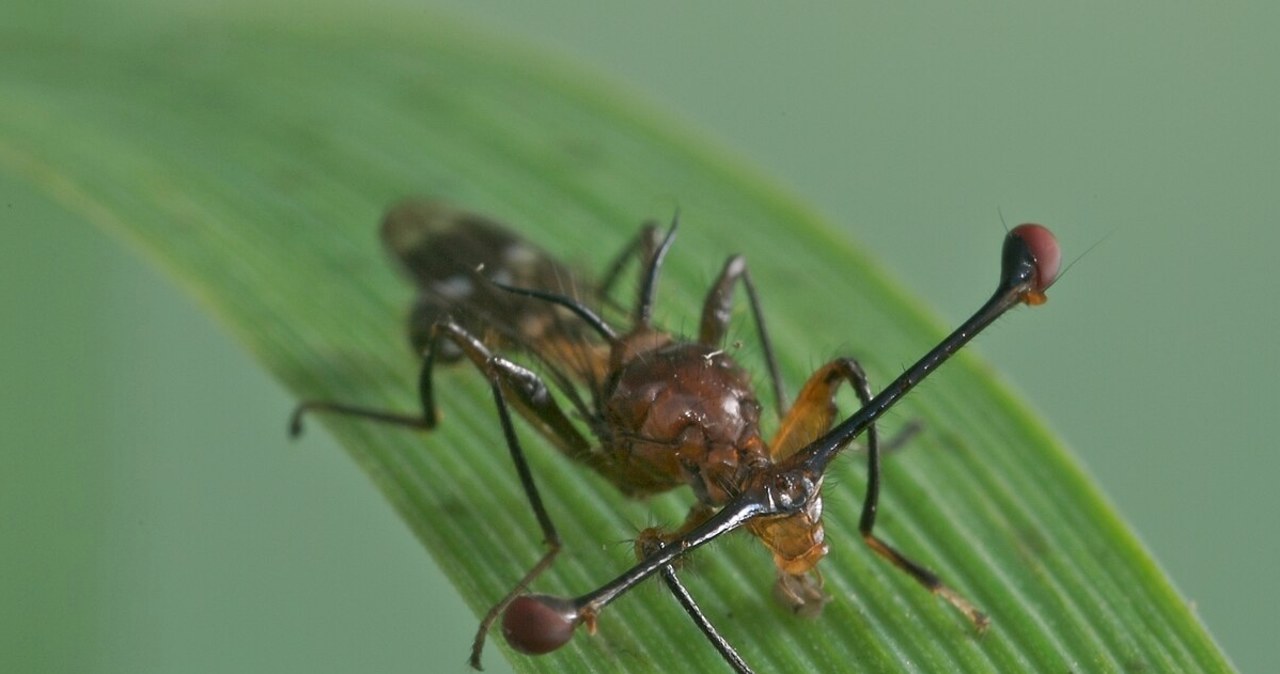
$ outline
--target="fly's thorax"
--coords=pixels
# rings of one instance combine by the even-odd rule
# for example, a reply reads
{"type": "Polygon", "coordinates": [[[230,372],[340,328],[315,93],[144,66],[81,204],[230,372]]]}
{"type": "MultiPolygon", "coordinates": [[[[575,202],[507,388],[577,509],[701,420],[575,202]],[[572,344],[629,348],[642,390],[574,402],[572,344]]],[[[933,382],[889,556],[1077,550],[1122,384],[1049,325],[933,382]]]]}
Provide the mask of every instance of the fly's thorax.
{"type": "Polygon", "coordinates": [[[652,475],[656,491],[688,483],[701,503],[720,506],[739,491],[750,471],[769,462],[767,449],[759,434],[760,407],[746,372],[724,352],[698,343],[674,342],[667,336],[648,331],[625,337],[614,349],[617,366],[606,386],[603,409],[607,435],[606,450],[640,474],[652,475]]]}

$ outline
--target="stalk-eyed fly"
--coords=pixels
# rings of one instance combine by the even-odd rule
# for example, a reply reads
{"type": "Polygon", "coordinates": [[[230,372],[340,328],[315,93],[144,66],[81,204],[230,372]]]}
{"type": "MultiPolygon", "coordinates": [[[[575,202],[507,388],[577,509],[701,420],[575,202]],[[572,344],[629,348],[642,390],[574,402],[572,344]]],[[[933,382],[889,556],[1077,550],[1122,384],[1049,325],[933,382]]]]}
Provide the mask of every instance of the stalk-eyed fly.
{"type": "Polygon", "coordinates": [[[917,384],[1008,309],[1020,304],[1039,305],[1057,275],[1060,253],[1051,232],[1039,225],[1021,224],[1006,235],[999,287],[978,312],[875,396],[861,366],[851,358],[835,358],[810,375],[793,404],[787,404],[755,288],[743,256],[730,256],[706,295],[696,337],[683,338],[653,325],[651,314],[659,273],[674,239],[675,223],[664,234],[653,224],[644,226],[594,284],[491,219],[434,202],[408,201],[391,208],[382,223],[382,240],[418,288],[408,327],[412,345],[424,357],[419,375],[420,413],[405,414],[325,401],[305,401],[295,410],[290,429],[297,435],[304,413],[323,411],[429,430],[437,425],[433,374],[438,363],[466,359],[489,381],[503,435],[548,547],[544,554],[482,620],[472,647],[471,664],[478,669],[486,634],[501,615],[504,636],[515,649],[535,655],[558,649],[581,624],[593,632],[602,608],[644,579],[659,573],[686,612],[735,672],[751,669],[704,615],[677,575],[677,559],[727,532],[744,527],[771,551],[777,569],[776,596],[798,613],[817,613],[826,600],[816,565],[828,552],[822,521],[822,483],[829,464],[854,439],[863,436],[869,470],[859,529],[869,548],[959,610],[980,631],[989,619],[965,598],[874,533],[880,487],[881,448],[875,422],[917,384]],[[636,540],[637,563],[613,580],[575,599],[526,593],[533,580],[550,566],[562,546],[513,428],[511,408],[573,460],[600,474],[626,495],[640,497],[688,485],[696,498],[683,524],[674,530],[645,529],[636,540]],[[780,420],[777,432],[767,441],[759,429],[762,407],[746,371],[723,349],[738,286],[743,288],[756,328],[780,420]],[[633,260],[639,262],[638,294],[630,308],[609,299],[612,285],[633,260]],[[847,383],[863,405],[837,424],[835,395],[847,383]],[[625,327],[617,327],[604,316],[624,312],[625,327]],[[506,357],[520,353],[528,367],[506,357]]]}

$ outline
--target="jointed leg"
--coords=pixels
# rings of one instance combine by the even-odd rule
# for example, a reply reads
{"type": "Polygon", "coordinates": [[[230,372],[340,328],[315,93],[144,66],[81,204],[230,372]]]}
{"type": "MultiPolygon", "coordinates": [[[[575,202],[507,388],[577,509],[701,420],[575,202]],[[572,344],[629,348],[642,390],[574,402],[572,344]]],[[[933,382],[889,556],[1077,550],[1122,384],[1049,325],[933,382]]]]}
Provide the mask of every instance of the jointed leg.
{"type": "MultiPolygon", "coordinates": [[[[811,375],[800,391],[794,404],[783,418],[770,450],[774,461],[785,459],[826,433],[831,427],[837,414],[835,398],[841,384],[848,382],[864,405],[870,395],[865,374],[858,362],[849,358],[839,358],[825,364],[811,375]]],[[[872,424],[867,433],[868,444],[873,444],[877,437],[876,427],[872,424]]]]}
{"type": "Polygon", "coordinates": [[[745,257],[735,254],[727,260],[723,269],[704,300],[700,324],[699,343],[710,346],[718,346],[723,342],[732,314],[735,284],[740,281],[746,289],[749,304],[756,326],[777,407],[778,413],[781,417],[788,406],[772,345],[765,326],[757,293],[749,275],[745,257]]]}
{"type": "Polygon", "coordinates": [[[680,581],[673,566],[668,564],[661,571],[663,579],[672,593],[685,611],[694,621],[700,630],[737,674],[752,674],[752,670],[731,645],[715,628],[680,581]]]}
{"type": "MultiPolygon", "coordinates": [[[[778,566],[778,579],[774,589],[775,597],[799,615],[814,616],[820,613],[827,600],[816,564],[825,553],[821,517],[821,508],[819,504],[813,514],[805,520],[794,521],[765,522],[752,526],[753,530],[772,551],[778,566]]],[[[829,431],[837,414],[835,399],[841,385],[846,382],[856,389],[865,389],[865,376],[857,362],[850,359],[837,359],[826,364],[811,375],[800,391],[794,404],[783,418],[769,450],[775,463],[786,459],[829,431]]],[[[874,424],[869,430],[869,437],[874,442],[876,430],[874,424]]]]}
{"type": "Polygon", "coordinates": [[[503,599],[493,606],[483,618],[473,643],[471,665],[480,669],[480,657],[488,630],[512,599],[525,591],[531,582],[551,565],[561,547],[561,541],[540,496],[512,423],[508,400],[542,433],[555,441],[566,454],[595,467],[591,447],[563,413],[543,382],[536,374],[505,359],[494,355],[477,339],[455,323],[446,320],[437,323],[433,330],[432,339],[419,376],[419,389],[422,407],[421,417],[337,403],[312,401],[300,404],[293,416],[291,428],[295,435],[300,431],[302,414],[313,411],[322,411],[423,429],[433,429],[437,421],[434,402],[433,373],[435,356],[445,339],[456,346],[489,381],[504,437],[524,491],[540,527],[547,550],[503,599]]]}
{"type": "Polygon", "coordinates": [[[616,282],[625,266],[634,258],[638,258],[642,265],[651,258],[661,239],[656,222],[645,222],[640,230],[614,258],[606,269],[597,288],[598,295],[602,298],[608,298],[613,286],[616,282]]]}
{"type": "MultiPolygon", "coordinates": [[[[989,623],[989,619],[965,598],[943,583],[935,573],[906,556],[874,534],[873,530],[877,513],[880,484],[880,450],[876,430],[873,425],[867,432],[868,478],[859,529],[864,540],[871,549],[925,586],[930,592],[944,599],[967,616],[979,631],[984,630],[989,623]]],[[[865,373],[855,361],[849,360],[850,368],[847,375],[863,404],[868,404],[872,397],[865,373]]]]}
{"type": "Polygon", "coordinates": [[[680,527],[671,532],[658,527],[651,527],[640,531],[634,543],[634,551],[637,559],[642,560],[661,549],[668,542],[685,535],[699,525],[715,512],[713,508],[701,503],[695,503],[690,509],[680,527]]]}
{"type": "MultiPolygon", "coordinates": [[[[789,456],[826,432],[830,427],[836,414],[834,397],[840,384],[845,381],[851,385],[862,404],[868,404],[872,396],[865,372],[855,360],[844,358],[830,362],[811,375],[782,423],[771,448],[775,461],[789,456]]],[[[859,528],[864,540],[871,549],[913,577],[933,593],[945,599],[968,617],[978,629],[985,629],[988,618],[960,595],[940,581],[936,574],[902,554],[873,533],[880,489],[880,447],[877,428],[873,425],[867,429],[866,440],[868,475],[866,493],[859,528]]],[[[907,427],[899,437],[914,435],[913,427],[907,427]]],[[[895,439],[892,443],[896,446],[901,440],[895,439]]],[[[785,585],[786,577],[779,580],[785,585]]]]}
{"type": "Polygon", "coordinates": [[[514,429],[499,382],[491,380],[491,388],[504,436],[523,488],[541,528],[547,549],[542,556],[501,600],[493,605],[482,619],[474,639],[469,664],[477,670],[481,669],[481,656],[488,632],[492,625],[514,598],[524,593],[532,582],[552,564],[562,545],[557,531],[542,501],[531,471],[514,429]]]}
{"type": "Polygon", "coordinates": [[[295,436],[301,433],[303,415],[314,412],[326,412],[425,430],[436,428],[437,420],[434,398],[433,374],[438,353],[445,339],[461,352],[487,379],[500,385],[503,392],[523,416],[570,457],[592,466],[595,460],[591,445],[566,416],[544,382],[536,373],[491,353],[480,340],[452,321],[446,319],[435,324],[431,342],[420,370],[418,384],[421,414],[415,415],[328,401],[305,401],[296,408],[291,418],[290,433],[295,436]]]}
{"type": "MultiPolygon", "coordinates": [[[[661,573],[664,581],[682,607],[730,666],[739,674],[752,674],[752,671],[733,647],[718,631],[701,610],[692,596],[679,580],[675,563],[663,567],[661,573]]],[[[641,532],[636,541],[635,552],[638,559],[643,559],[660,551],[669,541],[686,533],[701,523],[715,511],[709,507],[701,504],[695,504],[690,510],[683,525],[674,532],[663,532],[656,528],[650,528],[641,532]]]]}

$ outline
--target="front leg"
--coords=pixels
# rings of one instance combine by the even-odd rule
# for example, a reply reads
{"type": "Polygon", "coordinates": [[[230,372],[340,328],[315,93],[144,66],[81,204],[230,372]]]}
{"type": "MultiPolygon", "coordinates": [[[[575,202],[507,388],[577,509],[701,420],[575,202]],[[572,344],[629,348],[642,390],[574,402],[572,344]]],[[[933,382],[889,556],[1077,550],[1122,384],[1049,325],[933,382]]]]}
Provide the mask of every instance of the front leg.
{"type": "MultiPolygon", "coordinates": [[[[836,415],[834,397],[841,383],[848,382],[863,405],[869,404],[872,396],[865,372],[855,360],[842,358],[828,363],[810,377],[793,407],[784,419],[771,447],[774,460],[779,461],[795,453],[828,431],[836,415]]],[[[868,477],[859,530],[865,543],[876,553],[913,578],[932,593],[946,600],[963,613],[981,631],[988,625],[988,618],[965,598],[941,581],[935,573],[901,553],[874,533],[880,493],[880,463],[881,449],[876,428],[873,423],[866,431],[867,467],[868,477]]],[[[803,539],[799,538],[798,531],[786,530],[760,536],[773,550],[780,569],[779,594],[784,597],[794,594],[793,586],[806,587],[802,580],[783,568],[795,561],[790,551],[804,549],[803,539]]],[[[909,427],[904,432],[908,437],[916,431],[909,427]]],[[[814,522],[820,532],[822,523],[814,522]]]]}
{"type": "Polygon", "coordinates": [[[560,537],[544,505],[511,420],[508,400],[542,433],[553,440],[570,457],[589,464],[600,461],[591,447],[563,413],[543,381],[534,373],[490,352],[483,343],[453,321],[443,320],[434,326],[430,345],[419,376],[419,389],[422,411],[420,416],[325,401],[308,401],[298,405],[291,422],[292,433],[299,434],[304,413],[320,411],[422,429],[433,429],[437,422],[434,399],[433,375],[436,356],[445,341],[456,347],[488,380],[506,444],[518,474],[521,485],[540,527],[547,550],[504,597],[491,608],[482,619],[473,643],[470,664],[480,670],[480,658],[489,629],[503,610],[552,564],[561,547],[560,537]]]}
{"type": "MultiPolygon", "coordinates": [[[[822,499],[815,497],[806,510],[791,517],[753,522],[748,526],[772,552],[778,571],[778,578],[774,590],[775,598],[801,616],[818,616],[828,599],[822,589],[823,583],[817,565],[827,552],[822,518],[822,499]]],[[[831,428],[837,413],[835,398],[842,384],[848,383],[864,403],[871,397],[865,374],[857,362],[848,358],[840,358],[827,363],[812,374],[802,388],[794,404],[783,419],[769,449],[774,463],[783,461],[826,433],[831,428]]],[[[867,433],[867,444],[874,461],[878,461],[878,439],[876,427],[872,424],[867,433]]]]}
{"type": "Polygon", "coordinates": [[[434,371],[446,344],[460,352],[492,383],[498,384],[517,410],[541,433],[553,441],[562,452],[574,459],[591,465],[599,460],[592,446],[565,415],[544,381],[536,373],[492,353],[481,341],[452,320],[444,318],[433,326],[431,338],[419,372],[418,387],[421,409],[418,414],[391,411],[334,401],[308,400],[299,404],[291,416],[289,427],[291,436],[299,436],[303,429],[303,420],[306,415],[318,412],[347,416],[423,430],[435,429],[438,420],[434,392],[434,371]]]}
{"type": "MultiPolygon", "coordinates": [[[[752,674],[752,671],[736,650],[718,631],[706,616],[677,575],[678,563],[665,565],[660,572],[664,582],[685,611],[733,670],[738,674],[752,674]]],[[[661,551],[668,542],[686,534],[714,513],[713,509],[702,504],[695,504],[690,510],[683,525],[674,532],[665,532],[658,528],[647,528],[639,534],[635,543],[635,553],[639,561],[661,551]]]]}

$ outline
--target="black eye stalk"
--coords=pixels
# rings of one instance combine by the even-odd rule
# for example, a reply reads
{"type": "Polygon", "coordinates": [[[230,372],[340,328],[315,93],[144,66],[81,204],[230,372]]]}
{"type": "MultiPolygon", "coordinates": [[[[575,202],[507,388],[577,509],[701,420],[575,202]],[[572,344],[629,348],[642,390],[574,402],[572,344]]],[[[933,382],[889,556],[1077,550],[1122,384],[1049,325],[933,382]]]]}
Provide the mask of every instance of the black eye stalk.
{"type": "MultiPolygon", "coordinates": [[[[969,319],[851,416],[794,454],[749,478],[742,491],[714,514],[686,532],[671,539],[620,576],[591,592],[574,599],[534,594],[521,595],[509,602],[502,619],[503,636],[514,649],[527,654],[543,654],[556,650],[568,642],[579,625],[593,633],[602,608],[651,575],[668,569],[678,558],[720,536],[761,518],[785,517],[801,511],[818,495],[823,475],[833,459],[921,381],[1004,313],[1018,304],[1039,305],[1047,300],[1045,293],[1057,278],[1062,252],[1050,230],[1037,224],[1023,224],[1009,231],[1003,245],[1001,278],[995,293],[969,319]]],[[[969,617],[980,630],[988,624],[987,617],[929,573],[886,546],[887,556],[969,617]],[[920,570],[920,574],[898,562],[895,557],[920,570]]],[[[880,542],[869,533],[874,522],[879,489],[877,454],[869,454],[869,481],[860,529],[875,549],[880,542]]],[[[715,642],[732,653],[732,648],[714,633],[707,634],[715,642]]],[[[747,671],[727,655],[726,659],[739,671],[747,671]]]]}

